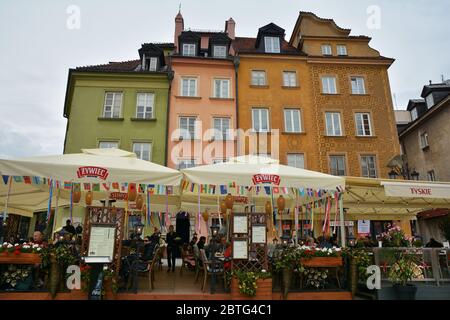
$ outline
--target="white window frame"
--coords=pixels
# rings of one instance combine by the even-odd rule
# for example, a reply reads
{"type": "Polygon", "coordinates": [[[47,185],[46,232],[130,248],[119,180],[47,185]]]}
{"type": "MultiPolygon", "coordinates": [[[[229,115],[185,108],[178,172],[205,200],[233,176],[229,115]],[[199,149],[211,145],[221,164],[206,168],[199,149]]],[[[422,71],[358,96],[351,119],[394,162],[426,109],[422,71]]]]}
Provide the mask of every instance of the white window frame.
{"type": "Polygon", "coordinates": [[[325,112],[325,121],[326,135],[329,136],[343,136],[341,118],[341,113],[339,112],[329,111],[331,112],[326,111],[328,112],[325,112]],[[338,128],[336,128],[335,123],[335,118],[337,115],[338,124],[338,128]],[[331,123],[329,123],[328,115],[330,115],[331,119],[331,123]]]}
{"type": "Polygon", "coordinates": [[[152,162],[152,143],[150,142],[133,142],[132,151],[136,154],[137,158],[143,160],[152,162]],[[143,155],[144,155],[144,149],[145,145],[148,145],[148,159],[145,159],[143,155]],[[139,145],[139,150],[137,150],[137,148],[139,145]],[[139,151],[139,155],[138,153],[139,151]]]}
{"type": "Polygon", "coordinates": [[[251,84],[254,86],[266,86],[267,84],[267,82],[266,71],[262,70],[252,70],[251,73],[251,84]],[[263,80],[262,82],[259,80],[263,80]],[[263,75],[263,77],[260,76],[263,75]]]}
{"type": "Polygon", "coordinates": [[[199,80],[195,77],[189,77],[185,76],[187,77],[181,77],[180,86],[180,95],[184,97],[197,97],[198,81],[199,80]],[[187,81],[188,85],[187,86],[187,92],[184,92],[184,81],[187,81]],[[194,92],[192,96],[191,91],[192,81],[194,81],[194,92]]]}
{"type": "Polygon", "coordinates": [[[185,56],[196,56],[196,44],[194,43],[183,43],[183,48],[182,55],[185,56]]]}
{"type": "Polygon", "coordinates": [[[322,93],[325,94],[336,94],[338,93],[337,88],[337,80],[335,76],[323,76],[321,77],[322,87],[322,93]]]}
{"type": "Polygon", "coordinates": [[[346,170],[347,172],[346,165],[346,159],[345,155],[330,155],[329,157],[330,173],[331,175],[340,176],[346,176],[346,170]],[[339,165],[339,160],[337,160],[338,158],[343,160],[342,161],[343,168],[340,168],[339,165]],[[336,159],[336,163],[335,161],[336,166],[334,168],[333,165],[333,159],[336,159]],[[341,172],[338,171],[343,171],[342,174],[340,174],[341,172]]]}
{"type": "Polygon", "coordinates": [[[253,108],[252,109],[252,130],[255,132],[270,132],[270,121],[269,108],[255,107],[253,108]],[[256,130],[255,125],[255,112],[259,113],[258,118],[259,119],[258,124],[259,128],[260,129],[256,130]],[[265,120],[266,120],[266,124],[267,128],[266,130],[262,130],[263,124],[262,114],[264,114],[267,116],[265,120]]]}
{"type": "Polygon", "coordinates": [[[225,45],[213,45],[213,57],[220,58],[226,58],[227,56],[227,46],[225,45]]]}
{"type": "Polygon", "coordinates": [[[286,87],[296,87],[297,85],[297,75],[295,71],[283,71],[283,86],[286,87]]]}
{"type": "Polygon", "coordinates": [[[180,169],[191,168],[197,166],[196,161],[195,159],[178,159],[177,162],[177,167],[178,171],[180,169]],[[181,163],[187,163],[191,164],[189,166],[185,166],[181,167],[181,163]]]}
{"type": "Polygon", "coordinates": [[[123,96],[123,92],[113,91],[107,91],[109,92],[105,92],[104,104],[103,111],[103,117],[106,118],[110,119],[115,118],[120,118],[121,116],[122,110],[123,96]],[[107,105],[107,98],[111,93],[112,95],[112,100],[111,105],[107,105]],[[118,96],[120,96],[120,102],[119,107],[115,105],[117,100],[119,100],[118,96]],[[112,114],[109,115],[111,116],[107,116],[107,112],[112,114]],[[110,111],[107,111],[107,108],[110,108],[110,111]],[[118,116],[114,116],[115,112],[118,116]],[[115,109],[118,108],[118,110],[115,109]]]}
{"type": "Polygon", "coordinates": [[[435,171],[433,170],[431,170],[427,172],[427,177],[428,181],[437,181],[436,178],[435,171]]]}
{"type": "Polygon", "coordinates": [[[429,147],[428,137],[428,133],[426,132],[420,132],[419,135],[420,145],[422,149],[429,147]]]}
{"type": "Polygon", "coordinates": [[[373,131],[372,127],[371,114],[367,112],[358,112],[356,113],[355,114],[356,134],[358,136],[373,136],[373,131]],[[367,117],[369,128],[369,133],[366,132],[366,130],[364,122],[364,116],[368,116],[367,117]],[[360,127],[362,130],[362,132],[359,131],[360,127]]]}
{"type": "Polygon", "coordinates": [[[338,56],[347,56],[348,54],[347,50],[347,46],[345,45],[337,45],[337,52],[338,56]]]}
{"type": "Polygon", "coordinates": [[[214,117],[213,119],[214,139],[217,140],[230,140],[231,120],[230,118],[226,117],[214,117]],[[216,120],[220,122],[220,129],[216,129],[216,120]],[[224,123],[228,121],[228,127],[224,129],[224,123]]]}
{"type": "Polygon", "coordinates": [[[215,158],[217,159],[213,159],[213,164],[216,164],[228,162],[230,160],[227,158],[215,158]]]}
{"type": "Polygon", "coordinates": [[[98,148],[101,149],[118,149],[119,147],[119,142],[117,141],[110,141],[104,140],[106,141],[99,141],[98,148]],[[102,147],[102,144],[110,144],[110,146],[102,147]],[[114,144],[116,146],[111,146],[114,144]]]}
{"type": "Polygon", "coordinates": [[[415,121],[418,117],[418,112],[417,107],[415,107],[411,110],[410,114],[411,112],[411,117],[412,121],[415,121]]]}
{"type": "Polygon", "coordinates": [[[286,157],[287,159],[287,165],[293,167],[303,169],[305,169],[305,157],[304,153],[288,153],[286,157]],[[292,157],[294,157],[293,161],[294,163],[291,162],[292,157]],[[300,162],[300,165],[297,164],[297,162],[300,162]],[[300,157],[300,161],[299,159],[298,157],[300,157]]]}
{"type": "Polygon", "coordinates": [[[366,94],[365,84],[365,80],[364,77],[358,76],[351,76],[350,80],[351,82],[351,86],[352,94],[355,95],[362,95],[366,94]]]}
{"type": "Polygon", "coordinates": [[[214,92],[214,97],[217,98],[230,98],[230,79],[214,79],[213,85],[214,84],[213,88],[214,92]],[[225,82],[227,83],[226,88],[226,94],[224,94],[224,90],[223,83],[225,82]],[[217,91],[217,82],[220,82],[219,91],[218,93],[217,91]]]}
{"type": "Polygon", "coordinates": [[[434,104],[434,97],[432,93],[431,93],[426,96],[426,104],[428,109],[434,106],[435,102],[434,104]]]}
{"type": "Polygon", "coordinates": [[[146,92],[138,92],[136,96],[136,118],[139,119],[153,119],[154,117],[154,111],[155,97],[154,93],[146,92]],[[142,106],[139,105],[139,96],[142,96],[140,95],[144,95],[144,105],[142,106]],[[143,112],[140,112],[139,111],[139,107],[143,107],[143,112]],[[142,117],[138,114],[142,113],[142,117]],[[149,102],[151,102],[151,105],[148,105],[149,102]]]}
{"type": "Polygon", "coordinates": [[[377,162],[376,155],[361,155],[361,176],[363,177],[372,178],[376,178],[378,177],[377,166],[377,162]],[[369,168],[370,164],[367,160],[370,160],[368,159],[373,160],[373,168],[369,168]],[[367,169],[367,174],[364,173],[365,170],[364,165],[367,165],[366,171],[367,169]]]}
{"type": "Polygon", "coordinates": [[[180,131],[180,136],[183,137],[183,140],[195,140],[197,137],[197,117],[193,116],[180,116],[179,119],[179,123],[178,123],[180,131]],[[186,128],[182,128],[182,119],[187,119],[186,123],[187,127],[186,128]],[[193,126],[193,136],[190,131],[191,123],[189,123],[193,120],[194,121],[193,126]]]}
{"type": "Polygon", "coordinates": [[[156,71],[157,67],[158,59],[155,57],[150,57],[149,70],[150,71],[156,71]]]}
{"type": "Polygon", "coordinates": [[[322,55],[327,56],[331,56],[332,54],[332,46],[329,44],[323,44],[322,43],[321,48],[322,55]]]}
{"type": "Polygon", "coordinates": [[[278,37],[265,36],[264,38],[265,52],[268,53],[280,53],[280,38],[278,37]]]}
{"type": "Polygon", "coordinates": [[[295,108],[285,108],[284,111],[284,124],[285,132],[294,133],[301,133],[303,129],[302,126],[302,114],[301,109],[295,108]],[[294,125],[294,120],[296,117],[296,112],[298,115],[298,121],[299,127],[297,131],[294,125]],[[288,124],[288,120],[290,120],[290,125],[291,123],[292,128],[289,128],[288,124]]]}

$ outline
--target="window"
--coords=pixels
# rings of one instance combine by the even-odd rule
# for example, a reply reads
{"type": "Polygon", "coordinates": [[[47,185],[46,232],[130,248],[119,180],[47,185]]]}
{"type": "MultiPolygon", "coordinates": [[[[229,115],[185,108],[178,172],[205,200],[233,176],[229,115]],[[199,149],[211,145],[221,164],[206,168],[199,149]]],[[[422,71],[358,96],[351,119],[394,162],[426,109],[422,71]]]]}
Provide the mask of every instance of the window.
{"type": "Polygon", "coordinates": [[[280,39],[277,37],[264,37],[265,45],[265,52],[268,53],[280,53],[280,39]]]}
{"type": "Polygon", "coordinates": [[[182,96],[195,97],[197,94],[197,79],[195,78],[182,78],[181,94],[182,96]]]}
{"type": "Polygon", "coordinates": [[[269,130],[269,124],[268,109],[260,108],[255,108],[252,110],[253,126],[253,131],[258,132],[268,132],[269,130]]]}
{"type": "Polygon", "coordinates": [[[122,93],[120,92],[106,92],[105,97],[104,110],[103,117],[108,118],[120,118],[121,113],[122,99],[122,93]]]}
{"type": "Polygon", "coordinates": [[[376,161],[376,157],[371,155],[367,155],[369,156],[361,156],[361,163],[362,177],[373,178],[377,178],[376,161]]]}
{"type": "Polygon", "coordinates": [[[355,113],[356,121],[357,136],[371,136],[372,134],[370,115],[369,113],[355,113]]]}
{"type": "Polygon", "coordinates": [[[183,44],[183,56],[195,56],[196,54],[196,45],[194,44],[185,44],[187,43],[183,44]]]}
{"type": "Polygon", "coordinates": [[[322,90],[324,94],[337,94],[336,82],[336,78],[335,77],[327,76],[326,77],[322,77],[322,90]]]}
{"type": "Polygon", "coordinates": [[[301,113],[299,109],[285,109],[284,111],[285,125],[285,131],[288,132],[297,133],[302,132],[301,119],[301,113]]]}
{"type": "Polygon", "coordinates": [[[214,97],[219,98],[229,98],[229,94],[230,80],[224,79],[215,79],[214,82],[214,97]]]}
{"type": "Polygon", "coordinates": [[[411,111],[411,117],[412,121],[416,120],[418,117],[418,113],[417,108],[413,108],[411,111]]]}
{"type": "Polygon", "coordinates": [[[230,118],[214,118],[214,136],[215,140],[225,140],[229,139],[230,122],[230,118]]]}
{"type": "Polygon", "coordinates": [[[298,153],[294,154],[294,153],[292,154],[287,154],[287,165],[290,166],[298,168],[304,169],[304,154],[298,153]]]}
{"type": "Polygon", "coordinates": [[[326,135],[329,136],[342,136],[341,124],[340,117],[340,113],[338,112],[327,112],[325,113],[326,123],[326,135]]]}
{"type": "Polygon", "coordinates": [[[322,54],[325,55],[332,55],[332,49],[331,45],[325,44],[327,45],[323,45],[321,46],[322,54]]]}
{"type": "Polygon", "coordinates": [[[432,171],[428,171],[427,174],[428,181],[436,181],[435,173],[434,170],[430,170],[432,171]]]}
{"type": "Polygon", "coordinates": [[[330,156],[330,173],[331,175],[340,176],[344,176],[346,175],[345,156],[341,155],[333,155],[335,156],[330,156]]]}
{"type": "Polygon", "coordinates": [[[434,106],[434,98],[432,93],[430,93],[426,98],[426,103],[428,108],[432,108],[430,107],[434,106]]]}
{"type": "Polygon", "coordinates": [[[365,89],[365,85],[364,78],[362,77],[351,77],[351,82],[352,94],[358,94],[362,95],[366,93],[365,89]]]}
{"type": "Polygon", "coordinates": [[[219,159],[213,159],[213,164],[223,163],[228,162],[228,159],[226,158],[221,158],[219,159]]]}
{"type": "Polygon", "coordinates": [[[226,58],[227,54],[227,46],[220,46],[217,45],[213,46],[213,56],[219,58],[226,58]]]}
{"type": "Polygon", "coordinates": [[[428,136],[427,132],[424,132],[420,134],[420,145],[422,149],[424,149],[428,147],[429,147],[428,140],[428,136]]]}
{"type": "Polygon", "coordinates": [[[157,67],[157,60],[159,60],[155,57],[144,58],[144,70],[151,71],[156,71],[157,67]]]}
{"type": "Polygon", "coordinates": [[[340,56],[347,56],[347,49],[346,45],[337,45],[337,54],[340,56]]]}
{"type": "Polygon", "coordinates": [[[138,93],[137,96],[136,118],[141,119],[151,119],[153,118],[154,98],[154,94],[150,93],[138,93]]]}
{"type": "Polygon", "coordinates": [[[102,149],[117,149],[118,147],[118,142],[108,141],[100,141],[99,144],[99,148],[102,149]]]}
{"type": "Polygon", "coordinates": [[[150,143],[133,143],[133,152],[136,154],[137,158],[143,160],[147,161],[151,161],[151,150],[152,144],[150,143]]]}
{"type": "Polygon", "coordinates": [[[196,117],[180,117],[179,122],[180,136],[184,139],[195,139],[196,135],[195,128],[196,117]]]}
{"type": "Polygon", "coordinates": [[[191,168],[196,166],[195,161],[194,159],[179,159],[178,162],[178,169],[184,169],[191,168]]]}
{"type": "Polygon", "coordinates": [[[289,71],[285,71],[284,73],[283,71],[283,86],[288,87],[296,87],[297,85],[296,76],[296,72],[289,71]]]}
{"type": "Polygon", "coordinates": [[[262,86],[266,85],[266,75],[265,71],[252,71],[252,85],[258,86],[262,86]]]}

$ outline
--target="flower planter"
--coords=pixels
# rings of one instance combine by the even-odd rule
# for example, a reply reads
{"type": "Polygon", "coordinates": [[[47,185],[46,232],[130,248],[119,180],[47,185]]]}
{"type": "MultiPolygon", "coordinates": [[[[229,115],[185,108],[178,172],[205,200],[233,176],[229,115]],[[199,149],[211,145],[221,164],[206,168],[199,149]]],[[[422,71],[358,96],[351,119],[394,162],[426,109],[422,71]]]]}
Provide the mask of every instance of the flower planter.
{"type": "Polygon", "coordinates": [[[21,254],[7,253],[7,251],[6,251],[1,254],[0,255],[0,264],[40,264],[41,262],[41,258],[39,254],[35,253],[19,253],[21,254]],[[4,253],[6,252],[7,254],[4,253]]]}
{"type": "Polygon", "coordinates": [[[415,300],[416,292],[417,292],[417,288],[416,286],[412,284],[408,284],[404,286],[402,285],[394,284],[393,288],[397,298],[397,300],[415,300]]]}
{"type": "Polygon", "coordinates": [[[264,279],[257,279],[257,286],[256,295],[252,297],[253,296],[248,296],[241,293],[240,294],[238,280],[233,277],[231,284],[231,290],[232,300],[272,300],[272,278],[264,279]]]}
{"type": "Polygon", "coordinates": [[[117,298],[117,293],[114,292],[113,287],[113,280],[111,279],[105,279],[104,281],[104,285],[105,295],[103,298],[106,300],[116,300],[117,298]]]}
{"type": "Polygon", "coordinates": [[[343,261],[342,257],[313,257],[311,258],[301,258],[301,265],[305,267],[316,267],[314,268],[323,267],[339,267],[343,266],[343,261]]]}

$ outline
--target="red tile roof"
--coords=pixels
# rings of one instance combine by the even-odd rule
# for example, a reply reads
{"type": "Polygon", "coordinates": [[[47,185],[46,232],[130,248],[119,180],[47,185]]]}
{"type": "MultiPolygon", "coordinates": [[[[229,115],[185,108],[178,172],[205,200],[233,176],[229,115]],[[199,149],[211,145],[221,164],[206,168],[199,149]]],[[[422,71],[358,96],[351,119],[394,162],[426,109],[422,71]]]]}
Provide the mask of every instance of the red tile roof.
{"type": "Polygon", "coordinates": [[[74,70],[79,71],[104,71],[117,72],[115,71],[122,72],[131,72],[135,71],[138,66],[140,65],[141,61],[139,60],[129,60],[131,61],[117,62],[110,62],[107,64],[88,66],[78,67],[74,70]]]}
{"type": "MultiPolygon", "coordinates": [[[[237,53],[264,53],[260,51],[255,47],[256,42],[256,38],[242,37],[236,37],[232,44],[237,53]]],[[[288,42],[283,39],[281,45],[281,54],[306,55],[303,52],[290,45],[288,42]]]]}

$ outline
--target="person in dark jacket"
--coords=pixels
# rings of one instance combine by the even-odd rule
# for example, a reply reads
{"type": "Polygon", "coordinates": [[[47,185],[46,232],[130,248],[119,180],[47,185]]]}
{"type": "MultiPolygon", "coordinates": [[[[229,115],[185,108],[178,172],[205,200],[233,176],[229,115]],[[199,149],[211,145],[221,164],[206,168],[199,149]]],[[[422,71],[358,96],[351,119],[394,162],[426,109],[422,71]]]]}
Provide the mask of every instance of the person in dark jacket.
{"type": "Polygon", "coordinates": [[[174,230],[174,226],[170,224],[169,229],[169,231],[166,236],[167,250],[168,269],[167,272],[171,272],[169,271],[175,272],[175,267],[176,255],[178,247],[178,241],[175,239],[179,237],[177,234],[174,230]]]}
{"type": "Polygon", "coordinates": [[[74,235],[76,234],[76,230],[74,226],[72,224],[71,220],[69,219],[67,220],[66,221],[66,226],[63,227],[63,231],[64,230],[69,233],[70,233],[72,237],[74,235]]]}

